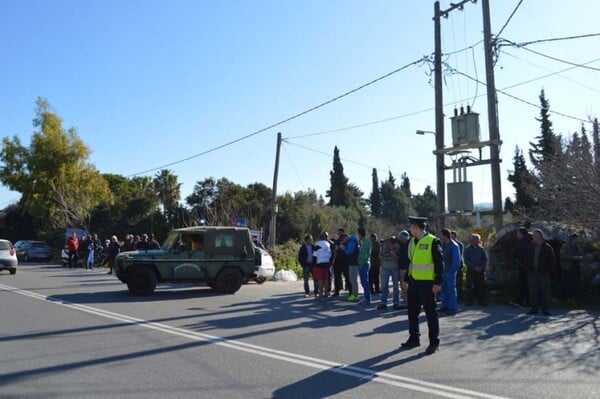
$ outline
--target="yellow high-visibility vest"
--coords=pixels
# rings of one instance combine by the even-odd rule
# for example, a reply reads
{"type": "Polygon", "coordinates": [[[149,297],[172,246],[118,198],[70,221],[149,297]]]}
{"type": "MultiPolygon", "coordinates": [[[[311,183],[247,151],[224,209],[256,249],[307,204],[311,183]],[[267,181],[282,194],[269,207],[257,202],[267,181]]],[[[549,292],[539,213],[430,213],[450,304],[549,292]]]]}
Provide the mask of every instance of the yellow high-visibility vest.
{"type": "Polygon", "coordinates": [[[411,239],[408,250],[408,254],[410,259],[409,274],[414,280],[425,281],[434,281],[435,278],[434,263],[432,252],[433,241],[437,238],[431,234],[427,234],[420,239],[416,245],[414,242],[415,238],[411,239]]]}

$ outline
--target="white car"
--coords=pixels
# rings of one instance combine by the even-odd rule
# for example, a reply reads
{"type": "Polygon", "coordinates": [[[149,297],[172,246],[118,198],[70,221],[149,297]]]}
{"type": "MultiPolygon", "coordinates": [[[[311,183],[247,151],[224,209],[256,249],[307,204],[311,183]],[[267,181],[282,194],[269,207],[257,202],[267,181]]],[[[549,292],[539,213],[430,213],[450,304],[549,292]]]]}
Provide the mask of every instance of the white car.
{"type": "Polygon", "coordinates": [[[273,259],[269,253],[265,250],[259,247],[254,247],[259,251],[260,255],[260,261],[256,265],[254,269],[255,276],[255,281],[260,284],[264,282],[275,274],[275,265],[273,259]]]}
{"type": "Polygon", "coordinates": [[[9,270],[10,274],[12,275],[16,274],[16,268],[18,264],[17,258],[16,251],[12,243],[8,240],[0,239],[0,270],[9,270]]]}

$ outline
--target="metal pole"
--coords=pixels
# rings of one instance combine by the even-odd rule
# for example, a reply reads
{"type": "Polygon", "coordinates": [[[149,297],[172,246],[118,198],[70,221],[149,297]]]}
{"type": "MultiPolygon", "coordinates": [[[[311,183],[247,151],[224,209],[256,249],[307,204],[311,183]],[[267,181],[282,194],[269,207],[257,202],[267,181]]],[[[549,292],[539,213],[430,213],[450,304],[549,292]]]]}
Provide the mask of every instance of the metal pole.
{"type": "Polygon", "coordinates": [[[495,85],[493,58],[492,37],[491,30],[489,0],[482,0],[483,18],[485,60],[486,74],[487,96],[488,121],[489,129],[491,172],[492,184],[494,225],[497,232],[501,229],[503,225],[501,183],[500,174],[499,146],[500,142],[497,111],[497,97],[495,85]]]}
{"type": "Polygon", "coordinates": [[[280,154],[280,150],[282,139],[281,132],[277,132],[277,137],[276,158],[275,163],[272,194],[271,215],[270,227],[269,232],[269,247],[272,248],[276,243],[276,231],[277,201],[277,186],[279,163],[280,154]]]}
{"type": "Polygon", "coordinates": [[[445,227],[445,180],[444,157],[443,151],[444,149],[444,125],[443,102],[442,80],[441,33],[441,13],[439,0],[434,3],[434,40],[435,44],[434,65],[435,104],[435,120],[436,142],[436,160],[437,194],[437,234],[445,227]]]}

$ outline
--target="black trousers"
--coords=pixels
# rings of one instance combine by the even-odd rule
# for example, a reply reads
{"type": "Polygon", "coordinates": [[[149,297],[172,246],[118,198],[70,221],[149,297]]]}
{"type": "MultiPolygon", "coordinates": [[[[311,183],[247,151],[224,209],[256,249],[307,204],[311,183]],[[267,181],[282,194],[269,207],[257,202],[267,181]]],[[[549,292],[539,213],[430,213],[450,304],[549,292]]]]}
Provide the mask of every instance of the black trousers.
{"type": "Polygon", "coordinates": [[[334,270],[334,287],[336,293],[339,293],[344,287],[342,279],[342,275],[344,277],[346,290],[351,291],[349,279],[349,274],[348,265],[339,261],[338,263],[334,263],[333,272],[334,270]]]}
{"type": "Polygon", "coordinates": [[[380,289],[380,266],[376,266],[376,267],[371,266],[369,270],[369,278],[370,288],[372,293],[377,293],[381,292],[380,289]]]}
{"type": "Polygon", "coordinates": [[[432,291],[433,281],[416,281],[411,278],[409,284],[407,293],[409,328],[410,339],[418,341],[420,336],[419,327],[419,315],[423,307],[427,318],[428,330],[430,344],[439,345],[439,320],[433,293],[432,291]]]}

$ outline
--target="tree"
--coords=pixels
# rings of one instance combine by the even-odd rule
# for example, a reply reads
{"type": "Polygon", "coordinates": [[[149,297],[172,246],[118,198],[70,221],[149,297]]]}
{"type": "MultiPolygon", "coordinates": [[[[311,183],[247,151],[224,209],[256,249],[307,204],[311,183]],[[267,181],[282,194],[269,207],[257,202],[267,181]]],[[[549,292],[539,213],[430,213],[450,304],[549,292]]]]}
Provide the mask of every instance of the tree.
{"type": "Polygon", "coordinates": [[[546,99],[544,90],[542,90],[539,97],[540,101],[540,117],[535,119],[540,122],[541,131],[539,136],[536,136],[537,142],[530,142],[531,149],[529,151],[530,159],[535,168],[549,158],[555,158],[560,154],[561,148],[561,140],[560,136],[555,135],[553,131],[552,124],[549,117],[549,109],[550,105],[548,100],[546,99]]]}
{"type": "Polygon", "coordinates": [[[162,235],[168,229],[162,217],[157,218],[159,200],[155,194],[152,178],[145,176],[139,176],[129,179],[123,176],[114,174],[103,174],[104,178],[107,182],[115,200],[113,205],[106,205],[98,207],[92,214],[90,226],[90,231],[96,232],[104,238],[115,234],[120,237],[130,233],[153,233],[162,235]]]}
{"type": "Polygon", "coordinates": [[[347,193],[348,183],[348,179],[344,174],[342,165],[339,154],[339,150],[336,145],[334,148],[333,163],[333,169],[330,173],[330,190],[327,191],[326,196],[330,198],[329,205],[332,206],[349,206],[347,193]]]}
{"type": "Polygon", "coordinates": [[[410,186],[410,182],[409,178],[406,173],[407,172],[404,172],[401,177],[401,181],[400,188],[405,192],[406,196],[410,199],[412,198],[412,194],[410,186]]]}
{"type": "Polygon", "coordinates": [[[155,193],[162,205],[165,218],[166,221],[169,226],[173,226],[173,219],[175,211],[179,206],[179,202],[181,197],[180,191],[181,183],[178,183],[178,178],[169,169],[161,169],[156,175],[153,181],[155,193]]]}
{"type": "Polygon", "coordinates": [[[218,193],[216,182],[216,180],[212,177],[196,182],[193,192],[186,198],[186,202],[192,209],[193,214],[199,219],[204,219],[209,224],[213,224],[213,220],[215,219],[214,211],[213,207],[217,197],[218,193]]]}
{"type": "Polygon", "coordinates": [[[17,136],[10,140],[4,136],[0,159],[4,165],[0,168],[0,181],[12,190],[22,193],[19,206],[33,217],[40,229],[49,228],[58,228],[67,226],[86,227],[92,211],[100,205],[113,203],[113,198],[107,183],[93,165],[87,162],[90,151],[80,138],[74,128],[64,129],[60,117],[54,112],[46,99],[38,98],[36,102],[35,118],[32,125],[39,130],[34,131],[29,147],[23,146],[17,136]]]}
{"type": "Polygon", "coordinates": [[[414,207],[416,212],[418,216],[430,218],[429,219],[430,224],[434,224],[433,223],[432,219],[434,219],[436,215],[437,203],[437,195],[433,191],[429,185],[424,190],[423,194],[418,194],[414,196],[414,207]]]}
{"type": "Polygon", "coordinates": [[[369,204],[371,211],[371,215],[376,217],[381,216],[382,210],[382,204],[381,193],[378,180],[377,169],[373,167],[372,176],[372,192],[369,198],[369,204]]]}
{"type": "Polygon", "coordinates": [[[406,222],[408,214],[412,212],[412,205],[410,199],[402,188],[396,186],[395,179],[390,171],[389,173],[388,179],[381,184],[382,208],[382,217],[386,220],[395,225],[401,224],[406,222]]]}
{"type": "Polygon", "coordinates": [[[595,231],[600,223],[600,216],[597,206],[597,200],[600,196],[600,177],[592,159],[592,149],[582,143],[581,138],[575,133],[568,142],[564,154],[551,158],[547,158],[545,162],[539,164],[537,168],[540,174],[544,176],[544,186],[534,185],[526,187],[538,200],[538,210],[540,217],[549,220],[560,221],[575,226],[585,227],[595,231]],[[588,154],[583,153],[583,148],[587,148],[588,154]]]}
{"type": "Polygon", "coordinates": [[[536,176],[528,170],[523,153],[517,146],[515,150],[515,154],[513,160],[513,171],[508,176],[508,180],[512,183],[515,190],[515,203],[512,203],[511,207],[511,212],[521,214],[521,215],[530,214],[534,211],[537,204],[536,198],[532,196],[531,189],[532,186],[539,186],[536,176]]]}

